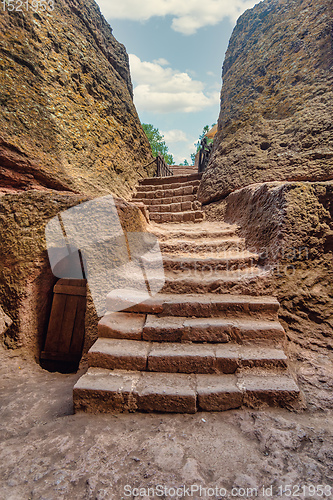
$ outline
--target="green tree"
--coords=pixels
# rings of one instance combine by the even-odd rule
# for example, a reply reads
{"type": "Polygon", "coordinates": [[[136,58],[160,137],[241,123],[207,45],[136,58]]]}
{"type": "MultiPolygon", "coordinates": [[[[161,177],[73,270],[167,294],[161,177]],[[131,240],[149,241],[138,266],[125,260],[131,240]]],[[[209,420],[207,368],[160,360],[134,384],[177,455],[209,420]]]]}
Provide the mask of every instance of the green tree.
{"type": "Polygon", "coordinates": [[[165,160],[168,165],[174,165],[174,160],[172,155],[168,153],[168,148],[164,140],[162,135],[160,134],[159,130],[152,125],[143,123],[142,126],[145,133],[149,141],[151,147],[152,153],[155,158],[157,157],[159,153],[163,156],[165,160]]]}

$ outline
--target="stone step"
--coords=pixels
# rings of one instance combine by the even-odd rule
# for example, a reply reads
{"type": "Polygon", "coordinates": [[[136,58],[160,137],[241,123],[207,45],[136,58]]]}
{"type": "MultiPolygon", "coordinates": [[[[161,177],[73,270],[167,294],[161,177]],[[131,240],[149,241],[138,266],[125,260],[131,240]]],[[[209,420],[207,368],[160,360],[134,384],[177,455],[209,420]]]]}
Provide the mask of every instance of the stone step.
{"type": "Polygon", "coordinates": [[[143,328],[146,321],[146,314],[138,314],[122,312],[110,312],[103,316],[98,323],[98,333],[99,337],[105,338],[118,339],[141,340],[143,335],[143,328]]]}
{"type": "Polygon", "coordinates": [[[191,317],[193,318],[184,317],[158,316],[148,314],[142,332],[142,339],[146,341],[157,342],[187,342],[229,343],[229,342],[247,345],[255,342],[256,344],[282,346],[286,340],[285,332],[279,321],[248,318],[244,317],[236,318],[213,317],[209,318],[191,317]]]}
{"type": "Polygon", "coordinates": [[[74,411],[81,410],[91,412],[100,412],[145,411],[151,412],[156,411],[162,412],[195,413],[197,409],[196,404],[196,381],[193,375],[155,373],[127,371],[112,371],[100,368],[90,368],[87,373],[80,378],[74,387],[73,393],[74,411]]]}
{"type": "Polygon", "coordinates": [[[198,410],[209,411],[221,411],[247,406],[254,408],[265,406],[279,407],[285,407],[289,408],[298,406],[300,393],[299,389],[295,381],[291,375],[287,373],[270,374],[269,370],[267,374],[263,369],[260,374],[254,375],[249,372],[245,372],[243,376],[227,375],[206,375],[204,374],[196,375],[197,406],[198,410]]]}
{"type": "Polygon", "coordinates": [[[171,168],[174,173],[174,175],[190,175],[196,172],[194,171],[196,170],[189,168],[188,169],[182,168],[184,169],[179,168],[175,168],[172,166],[171,168]]]}
{"type": "Polygon", "coordinates": [[[192,256],[187,253],[178,253],[175,257],[171,254],[163,254],[163,264],[165,270],[182,271],[187,273],[187,276],[191,276],[195,272],[203,270],[211,273],[212,276],[221,271],[230,271],[239,269],[243,269],[247,267],[253,267],[258,262],[259,256],[250,252],[245,251],[241,252],[231,251],[225,251],[217,255],[209,255],[208,252],[205,254],[192,256]]]}
{"type": "Polygon", "coordinates": [[[174,203],[178,203],[191,202],[197,201],[197,196],[193,194],[189,195],[177,196],[175,197],[161,198],[156,199],[154,198],[137,198],[135,199],[135,203],[143,202],[148,208],[151,205],[169,205],[174,203]]]}
{"type": "Polygon", "coordinates": [[[189,183],[183,186],[177,187],[167,187],[162,189],[161,187],[157,188],[153,190],[147,190],[143,191],[139,190],[136,193],[133,197],[133,199],[159,199],[175,197],[179,196],[194,195],[198,192],[198,185],[189,183]]]}
{"type": "Polygon", "coordinates": [[[185,175],[186,176],[180,175],[176,175],[164,177],[156,177],[141,179],[138,182],[140,187],[149,185],[150,186],[154,186],[165,185],[169,184],[172,185],[176,183],[183,183],[196,181],[200,181],[201,177],[202,177],[202,173],[193,173],[195,174],[185,175]]]}
{"type": "MultiPolygon", "coordinates": [[[[266,405],[298,408],[299,390],[288,370],[287,358],[284,352],[286,337],[283,327],[278,321],[279,304],[276,298],[262,295],[267,274],[256,267],[258,255],[244,251],[244,240],[236,235],[238,227],[221,223],[202,222],[196,226],[195,212],[188,210],[177,212],[177,208],[185,209],[182,203],[190,203],[193,209],[193,200],[179,201],[180,208],[155,196],[161,190],[154,182],[156,190],[148,200],[152,218],[159,216],[158,224],[151,223],[152,233],[159,238],[165,272],[165,283],[162,292],[150,298],[147,290],[141,292],[139,274],[134,266],[128,280],[117,281],[117,270],[112,274],[118,284],[107,296],[106,305],[108,310],[121,312],[108,312],[98,323],[99,338],[88,352],[89,371],[75,384],[73,395],[75,411],[110,412],[131,411],[193,413],[197,411],[221,411],[246,406],[257,408],[266,405]],[[183,222],[178,226],[169,222],[183,222]],[[186,214],[192,214],[189,222],[186,214]]],[[[150,290],[157,290],[163,285],[160,252],[149,253],[149,262],[144,256],[140,258],[141,265],[148,265],[150,290]]],[[[174,193],[181,188],[175,182],[170,199],[176,201],[174,193]]],[[[145,194],[152,194],[150,187],[145,194]]]]}
{"type": "Polygon", "coordinates": [[[89,368],[88,372],[80,378],[74,387],[73,398],[75,411],[100,412],[118,412],[129,411],[194,413],[199,410],[208,411],[221,411],[238,408],[244,405],[252,407],[259,407],[264,405],[289,407],[296,404],[299,397],[299,390],[293,378],[287,374],[272,374],[263,372],[259,375],[253,375],[245,373],[240,377],[236,375],[168,373],[150,372],[141,372],[117,370],[112,371],[101,368],[89,368]]]}
{"type": "Polygon", "coordinates": [[[144,193],[149,191],[153,191],[173,189],[177,189],[189,186],[193,186],[198,187],[200,184],[200,180],[195,179],[191,180],[185,178],[182,180],[178,179],[178,182],[165,183],[149,184],[144,185],[140,184],[137,187],[137,191],[140,192],[144,193]]]}
{"type": "Polygon", "coordinates": [[[180,170],[182,170],[186,171],[186,175],[194,173],[198,173],[198,172],[197,168],[193,165],[171,165],[170,167],[174,174],[180,170]]]}
{"type": "Polygon", "coordinates": [[[246,268],[234,270],[217,272],[206,271],[204,270],[190,272],[186,271],[165,271],[165,284],[160,292],[164,293],[224,293],[254,295],[263,295],[265,292],[265,283],[269,280],[270,273],[257,267],[244,267],[246,268]]]}
{"type": "Polygon", "coordinates": [[[212,239],[208,238],[202,238],[194,240],[192,239],[170,239],[159,242],[162,252],[179,254],[186,253],[209,253],[210,251],[214,253],[223,252],[231,250],[245,252],[245,239],[237,236],[231,236],[233,237],[228,237],[212,239]]]}
{"type": "Polygon", "coordinates": [[[97,367],[109,369],[178,373],[218,373],[231,374],[240,369],[251,367],[262,368],[287,369],[287,358],[282,349],[272,347],[252,346],[233,344],[172,343],[168,342],[161,343],[155,342],[99,338],[90,349],[88,353],[88,363],[90,367],[97,367]]]}
{"type": "Polygon", "coordinates": [[[190,223],[179,226],[171,226],[168,224],[161,224],[149,230],[151,233],[158,237],[159,241],[164,241],[170,239],[189,239],[194,240],[206,238],[212,240],[219,238],[235,236],[238,228],[236,225],[230,225],[221,223],[215,224],[205,221],[200,224],[201,225],[190,223]]]}
{"type": "Polygon", "coordinates": [[[108,311],[118,311],[120,306],[123,311],[130,312],[153,314],[160,314],[164,316],[173,316],[205,318],[210,317],[239,317],[250,316],[255,317],[259,316],[266,319],[277,319],[277,315],[279,307],[279,303],[275,297],[263,296],[258,297],[242,295],[208,294],[159,294],[146,300],[146,292],[142,292],[130,290],[114,290],[107,295],[106,302],[106,307],[108,311]]]}
{"type": "Polygon", "coordinates": [[[204,218],[204,213],[199,210],[194,211],[189,211],[174,213],[167,213],[163,212],[163,213],[158,212],[154,213],[150,213],[150,219],[151,221],[164,223],[169,222],[179,223],[186,222],[201,222],[204,218]]]}
{"type": "Polygon", "coordinates": [[[184,202],[167,204],[155,205],[147,205],[148,211],[149,209],[150,217],[154,213],[158,212],[159,213],[170,213],[168,212],[174,213],[179,212],[194,211],[201,210],[201,203],[198,201],[189,202],[191,201],[186,201],[184,202]]]}
{"type": "Polygon", "coordinates": [[[238,318],[196,318],[160,316],[121,312],[109,312],[98,322],[98,333],[100,338],[139,340],[154,342],[193,342],[226,343],[231,342],[245,345],[249,345],[254,342],[258,345],[282,346],[286,339],[284,329],[278,321],[265,321],[260,319],[238,318]]]}

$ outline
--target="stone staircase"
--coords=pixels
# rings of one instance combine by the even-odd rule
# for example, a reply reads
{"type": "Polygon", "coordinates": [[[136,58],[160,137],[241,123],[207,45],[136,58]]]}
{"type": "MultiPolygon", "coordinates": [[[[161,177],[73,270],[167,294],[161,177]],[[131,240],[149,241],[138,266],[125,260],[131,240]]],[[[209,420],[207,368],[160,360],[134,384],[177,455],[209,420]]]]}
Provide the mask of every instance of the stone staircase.
{"type": "Polygon", "coordinates": [[[274,298],[260,294],[260,282],[268,277],[257,265],[258,256],[246,251],[244,240],[238,237],[235,226],[204,221],[200,223],[151,224],[151,232],[158,236],[163,255],[166,282],[160,293],[146,301],[133,305],[140,297],[130,297],[128,293],[110,294],[107,299],[108,308],[113,309],[115,299],[124,301],[124,312],[108,312],[98,323],[99,338],[88,353],[89,370],[78,381],[74,388],[74,406],[76,411],[107,412],[119,411],[172,412],[221,411],[245,406],[256,407],[263,405],[290,407],[298,403],[299,389],[288,367],[288,360],[284,350],[286,338],[284,330],[278,320],[279,302],[274,298]]]}
{"type": "Polygon", "coordinates": [[[173,172],[174,176],[179,176],[190,175],[196,173],[197,173],[198,170],[197,167],[193,166],[171,165],[170,168],[173,172]]]}
{"type": "Polygon", "coordinates": [[[201,205],[196,196],[200,180],[202,174],[195,173],[190,175],[183,175],[160,178],[149,178],[140,181],[137,191],[133,198],[134,203],[143,203],[149,211],[149,216],[150,220],[158,223],[173,222],[201,222],[205,216],[201,209],[201,205]]]}

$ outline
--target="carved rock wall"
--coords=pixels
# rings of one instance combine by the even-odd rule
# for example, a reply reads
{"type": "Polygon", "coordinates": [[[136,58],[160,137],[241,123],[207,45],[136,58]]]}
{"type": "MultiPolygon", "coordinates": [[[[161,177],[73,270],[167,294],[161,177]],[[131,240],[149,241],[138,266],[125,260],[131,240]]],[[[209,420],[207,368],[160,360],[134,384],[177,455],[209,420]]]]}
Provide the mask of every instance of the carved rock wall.
{"type": "Polygon", "coordinates": [[[271,181],[321,181],[333,179],[333,27],[332,4],[331,0],[265,0],[243,14],[239,19],[231,37],[223,67],[223,82],[218,130],[214,145],[214,151],[209,165],[203,176],[198,198],[205,203],[223,198],[233,191],[250,184],[271,181]]]}
{"type": "Polygon", "coordinates": [[[296,344],[315,350],[319,348],[333,349],[333,181],[326,182],[275,182],[251,185],[233,192],[222,201],[210,204],[205,208],[208,219],[222,219],[230,223],[237,223],[240,227],[240,235],[245,237],[247,248],[260,254],[260,264],[271,271],[271,279],[267,282],[265,293],[277,296],[281,305],[279,316],[289,336],[296,344]]]}
{"type": "MultiPolygon", "coordinates": [[[[52,301],[52,289],[57,280],[52,273],[48,258],[45,237],[45,229],[47,222],[60,212],[87,200],[87,198],[71,193],[62,193],[55,191],[43,192],[36,190],[32,190],[18,194],[9,194],[0,196],[0,302],[1,306],[0,325],[6,346],[14,348],[21,347],[28,352],[38,358],[46,334],[52,301]],[[6,328],[1,327],[1,318],[6,322],[6,328]],[[8,317],[1,314],[6,313],[8,317]]],[[[125,231],[146,231],[146,221],[140,209],[134,205],[120,199],[115,199],[118,215],[122,226],[125,231]]],[[[85,348],[88,349],[97,335],[97,320],[94,305],[89,294],[86,318],[86,335],[85,348]]]]}
{"type": "Polygon", "coordinates": [[[154,165],[147,171],[142,167],[152,160],[150,146],[141,126],[132,98],[132,87],[127,53],[124,46],[113,37],[111,28],[101,14],[97,4],[92,0],[56,0],[54,11],[49,13],[27,11],[22,6],[22,12],[2,12],[0,18],[0,192],[13,192],[25,189],[42,189],[47,188],[72,191],[96,196],[111,192],[127,198],[139,178],[153,174],[154,165]]]}

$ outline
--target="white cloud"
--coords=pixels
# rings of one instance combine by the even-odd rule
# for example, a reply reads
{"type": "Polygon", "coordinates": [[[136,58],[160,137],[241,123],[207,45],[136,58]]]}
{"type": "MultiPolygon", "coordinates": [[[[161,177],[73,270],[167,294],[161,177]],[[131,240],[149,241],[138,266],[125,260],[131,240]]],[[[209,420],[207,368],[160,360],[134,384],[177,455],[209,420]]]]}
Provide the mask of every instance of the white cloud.
{"type": "Polygon", "coordinates": [[[214,105],[219,106],[219,92],[216,91],[204,92],[205,86],[203,82],[197,80],[193,80],[186,72],[180,72],[169,67],[165,68],[155,62],[142,61],[134,54],[129,54],[132,78],[135,84],[134,91],[134,98],[135,104],[139,111],[143,111],[159,113],[183,112],[187,113],[201,111],[206,108],[214,105]]]}
{"type": "Polygon", "coordinates": [[[159,92],[173,93],[186,92],[199,92],[204,89],[204,84],[199,81],[192,80],[188,73],[180,72],[169,67],[164,69],[160,64],[153,62],[141,61],[140,58],[133,54],[129,54],[132,78],[141,86],[148,86],[153,85],[155,90],[159,92]]]}
{"type": "Polygon", "coordinates": [[[198,139],[187,135],[183,130],[177,129],[171,129],[173,130],[164,131],[160,130],[160,132],[169,149],[169,153],[172,154],[175,164],[183,163],[185,158],[191,166],[192,163],[191,154],[195,152],[195,144],[198,139]]]}
{"type": "Polygon", "coordinates": [[[161,133],[163,136],[165,141],[169,143],[173,143],[186,142],[188,141],[188,138],[185,132],[181,130],[175,129],[170,130],[165,132],[161,131],[161,133]]]}
{"type": "Polygon", "coordinates": [[[167,60],[163,58],[160,58],[156,60],[153,60],[153,63],[163,66],[170,66],[169,60],[168,62],[167,60]]]}
{"type": "Polygon", "coordinates": [[[186,144],[179,147],[175,145],[170,147],[169,149],[173,155],[174,160],[176,164],[183,163],[185,159],[186,159],[190,165],[192,164],[191,155],[191,154],[195,152],[194,140],[190,141],[186,144]]]}
{"type": "Polygon", "coordinates": [[[233,23],[247,9],[253,7],[259,0],[205,0],[204,4],[201,0],[188,0],[184,1],[174,0],[140,0],[106,0],[98,0],[99,5],[104,15],[109,19],[126,19],[140,21],[144,21],[156,16],[163,17],[167,15],[173,16],[172,25],[172,29],[187,35],[193,34],[199,29],[205,26],[216,25],[225,18],[229,18],[233,23]]]}

